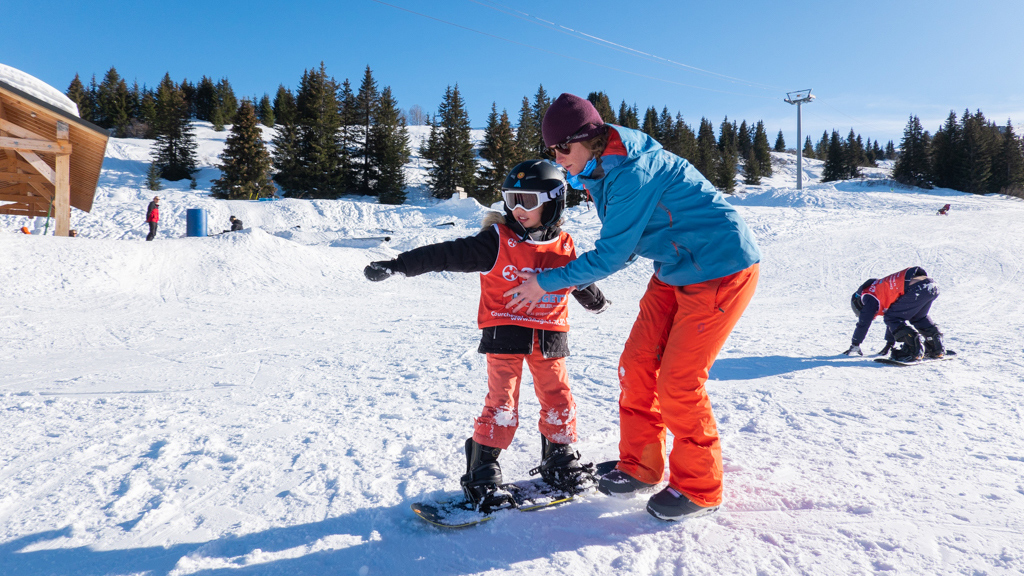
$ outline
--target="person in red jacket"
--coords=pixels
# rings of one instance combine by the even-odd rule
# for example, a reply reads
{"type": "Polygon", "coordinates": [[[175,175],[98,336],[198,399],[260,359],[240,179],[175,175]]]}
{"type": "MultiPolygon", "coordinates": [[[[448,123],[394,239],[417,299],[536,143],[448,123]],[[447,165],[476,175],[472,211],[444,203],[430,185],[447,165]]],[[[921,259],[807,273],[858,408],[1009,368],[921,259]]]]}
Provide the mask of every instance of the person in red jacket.
{"type": "Polygon", "coordinates": [[[900,271],[880,279],[870,279],[864,282],[851,297],[851,307],[859,319],[850,346],[843,354],[850,355],[863,355],[860,347],[874,318],[881,315],[886,326],[886,344],[880,354],[890,353],[893,360],[908,362],[919,360],[925,356],[932,358],[942,358],[945,353],[941,332],[928,315],[932,304],[939,294],[938,287],[923,268],[915,266],[900,271]]]}
{"type": "Polygon", "coordinates": [[[467,469],[460,481],[466,496],[479,510],[492,510],[512,505],[508,494],[499,488],[503,481],[497,458],[511,443],[519,423],[519,399],[524,361],[529,367],[541,409],[538,424],[542,437],[541,464],[536,470],[548,484],[571,493],[581,488],[591,476],[591,465],[581,463],[580,454],[570,445],[578,440],[576,428],[576,407],[570,387],[565,362],[568,353],[568,297],[571,293],[584,308],[596,314],[604,311],[611,303],[593,283],[580,289],[566,288],[545,295],[531,313],[510,312],[504,306],[513,299],[502,294],[520,283],[520,273],[541,271],[561,266],[577,258],[572,237],[558,227],[565,204],[566,179],[562,170],[545,160],[529,160],[514,167],[503,183],[504,213],[491,212],[485,220],[483,230],[475,236],[416,248],[388,261],[374,261],[363,270],[370,281],[380,281],[396,274],[411,276],[437,271],[480,272],[481,289],[477,323],[483,334],[478,351],[487,356],[488,391],[481,416],[475,418],[473,436],[465,441],[467,469]]]}
{"type": "Polygon", "coordinates": [[[156,235],[159,218],[159,197],[154,197],[147,207],[146,220],[149,226],[149,233],[146,238],[146,241],[152,241],[156,235]]]}

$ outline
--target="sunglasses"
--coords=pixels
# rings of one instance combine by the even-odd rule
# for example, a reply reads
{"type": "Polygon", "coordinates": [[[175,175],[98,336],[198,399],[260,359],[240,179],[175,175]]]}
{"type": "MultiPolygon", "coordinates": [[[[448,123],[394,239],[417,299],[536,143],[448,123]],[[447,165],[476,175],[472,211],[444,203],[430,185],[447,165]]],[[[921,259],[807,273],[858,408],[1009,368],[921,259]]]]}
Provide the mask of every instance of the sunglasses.
{"type": "Polygon", "coordinates": [[[548,149],[549,152],[553,157],[557,151],[562,154],[568,154],[571,146],[571,141],[585,131],[589,129],[592,125],[585,125],[568,137],[561,143],[552,145],[548,149]]]}
{"type": "Polygon", "coordinates": [[[532,211],[538,209],[546,201],[555,199],[562,194],[565,187],[561,185],[550,192],[511,190],[503,190],[502,195],[506,206],[511,210],[513,210],[518,207],[528,211],[532,211]]]}

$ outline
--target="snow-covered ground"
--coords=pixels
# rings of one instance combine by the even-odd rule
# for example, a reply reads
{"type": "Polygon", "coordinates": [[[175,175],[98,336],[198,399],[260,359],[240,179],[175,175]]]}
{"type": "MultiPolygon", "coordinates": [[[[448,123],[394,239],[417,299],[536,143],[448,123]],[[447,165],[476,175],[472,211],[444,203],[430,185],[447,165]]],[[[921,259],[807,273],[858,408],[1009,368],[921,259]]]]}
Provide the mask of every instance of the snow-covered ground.
{"type": "MultiPolygon", "coordinates": [[[[226,133],[199,124],[201,165],[198,191],[179,181],[161,192],[163,217],[156,242],[143,243],[150,141],[111,139],[92,214],[72,211],[79,238],[18,234],[26,219],[0,216],[0,574],[5,576],[146,574],[425,575],[502,574],[1021,574],[1024,570],[1024,307],[1021,303],[1024,203],[1008,198],[891,188],[880,168],[865,181],[819,184],[821,162],[806,160],[805,189],[796,191],[794,157],[777,153],[775,176],[730,198],[756,233],[764,255],[759,291],[714,365],[708,386],[722,432],[726,479],[725,506],[714,516],[668,524],[646,514],[643,499],[623,500],[591,494],[562,507],[526,514],[510,513],[466,531],[441,531],[416,520],[408,505],[455,491],[466,462],[462,447],[486,392],[484,357],[476,353],[478,280],[474,275],[448,273],[370,283],[362,277],[363,265],[418,246],[475,233],[485,209],[471,200],[432,201],[423,192],[423,163],[414,157],[408,168],[413,186],[405,206],[380,206],[371,200],[246,202],[213,200],[207,192],[226,133]],[[848,297],[861,282],[912,265],[924,266],[942,288],[932,313],[958,359],[903,370],[844,355],[855,324],[848,297]],[[246,231],[207,238],[184,238],[187,208],[206,208],[212,233],[227,228],[229,214],[243,219],[246,231]],[[944,203],[953,204],[949,216],[935,215],[944,203]],[[391,242],[358,239],[387,235],[391,242]]],[[[617,457],[617,360],[651,269],[641,261],[599,284],[615,304],[597,317],[572,304],[570,375],[579,407],[580,451],[595,462],[617,457]]],[[[523,426],[501,461],[507,478],[525,478],[540,456],[535,397],[523,391],[523,426]]],[[[593,246],[600,223],[585,206],[571,209],[566,227],[584,250],[593,246]]],[[[877,322],[863,348],[881,349],[883,329],[877,322]]]]}

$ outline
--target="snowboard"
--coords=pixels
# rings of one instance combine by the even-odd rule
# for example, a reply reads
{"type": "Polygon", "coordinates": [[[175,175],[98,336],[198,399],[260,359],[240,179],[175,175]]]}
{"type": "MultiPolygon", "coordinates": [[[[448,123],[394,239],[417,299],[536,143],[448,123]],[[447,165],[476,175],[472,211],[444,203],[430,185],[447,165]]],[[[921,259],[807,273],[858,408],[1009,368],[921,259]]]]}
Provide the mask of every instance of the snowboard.
{"type": "Polygon", "coordinates": [[[874,361],[879,363],[897,366],[913,366],[932,362],[956,359],[957,353],[951,350],[946,350],[943,357],[939,358],[924,358],[921,360],[910,362],[901,362],[888,357],[882,358],[876,358],[874,361]]]}
{"type": "MultiPolygon", "coordinates": [[[[560,505],[572,501],[575,497],[592,489],[597,483],[590,483],[581,490],[576,492],[565,491],[550,486],[541,479],[532,479],[503,484],[499,488],[508,493],[512,503],[507,507],[486,512],[475,510],[472,504],[461,494],[443,497],[433,502],[417,502],[410,505],[417,517],[435,526],[443,528],[465,528],[492,520],[500,514],[507,512],[530,512],[560,505]]],[[[595,466],[594,476],[597,478],[613,470],[618,461],[603,462],[595,466]]]]}

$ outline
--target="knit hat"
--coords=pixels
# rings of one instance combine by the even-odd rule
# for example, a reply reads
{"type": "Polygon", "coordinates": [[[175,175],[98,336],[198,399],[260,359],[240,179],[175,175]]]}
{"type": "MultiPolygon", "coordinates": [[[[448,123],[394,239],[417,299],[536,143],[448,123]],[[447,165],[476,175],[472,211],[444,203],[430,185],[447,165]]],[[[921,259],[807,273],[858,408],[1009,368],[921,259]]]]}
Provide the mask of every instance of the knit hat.
{"type": "Polygon", "coordinates": [[[591,102],[572,94],[562,93],[549,107],[542,121],[542,133],[545,145],[550,147],[555,145],[581,141],[590,139],[604,132],[604,122],[599,113],[591,102]]]}

